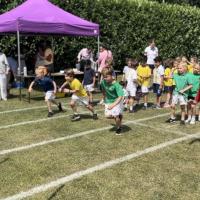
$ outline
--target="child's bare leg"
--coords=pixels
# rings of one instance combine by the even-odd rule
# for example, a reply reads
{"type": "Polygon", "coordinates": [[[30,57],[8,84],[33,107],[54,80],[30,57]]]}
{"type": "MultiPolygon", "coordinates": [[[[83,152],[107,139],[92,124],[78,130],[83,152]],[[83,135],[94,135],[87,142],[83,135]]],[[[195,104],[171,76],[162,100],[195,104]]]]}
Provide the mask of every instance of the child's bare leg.
{"type": "Polygon", "coordinates": [[[189,102],[187,106],[187,116],[188,114],[187,122],[189,122],[190,121],[192,117],[191,116],[191,102],[189,102]]]}
{"type": "Polygon", "coordinates": [[[129,102],[130,110],[133,110],[134,98],[132,97],[130,97],[129,102]]]}
{"type": "Polygon", "coordinates": [[[184,121],[185,119],[185,110],[186,106],[184,105],[182,105],[180,106],[181,110],[181,121],[184,121]]]}
{"type": "Polygon", "coordinates": [[[52,104],[50,100],[46,100],[47,105],[48,109],[49,110],[47,111],[52,113],[52,104]]]}
{"type": "Polygon", "coordinates": [[[49,101],[53,102],[52,103],[58,106],[58,104],[56,100],[53,99],[49,101]]]}
{"type": "Polygon", "coordinates": [[[169,91],[166,95],[166,100],[165,104],[168,105],[170,104],[171,97],[171,93],[169,91]]]}
{"type": "Polygon", "coordinates": [[[121,118],[122,117],[119,116],[115,117],[115,120],[117,128],[120,128],[121,126],[121,118]]]}
{"type": "Polygon", "coordinates": [[[192,114],[191,122],[189,123],[194,124],[195,124],[196,118],[196,104],[193,102],[191,105],[191,116],[192,114]]]}
{"type": "Polygon", "coordinates": [[[175,119],[175,105],[173,105],[175,104],[171,105],[171,113],[170,117],[171,119],[175,119]]]}
{"type": "Polygon", "coordinates": [[[71,100],[70,105],[72,109],[74,114],[79,114],[77,113],[77,109],[76,102],[75,101],[71,100]]]}
{"type": "Polygon", "coordinates": [[[144,96],[144,106],[147,107],[148,99],[148,94],[145,93],[144,96]]]}

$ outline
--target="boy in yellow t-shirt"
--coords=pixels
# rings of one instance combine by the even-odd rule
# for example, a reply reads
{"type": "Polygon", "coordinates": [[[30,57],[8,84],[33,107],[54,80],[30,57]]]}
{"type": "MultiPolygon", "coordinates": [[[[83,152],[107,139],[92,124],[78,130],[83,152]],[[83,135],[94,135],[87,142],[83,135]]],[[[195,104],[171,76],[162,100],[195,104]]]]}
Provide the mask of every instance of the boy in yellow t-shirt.
{"type": "Polygon", "coordinates": [[[71,120],[74,121],[76,121],[80,119],[80,115],[78,114],[77,109],[76,103],[79,103],[85,105],[86,108],[91,111],[93,115],[93,119],[98,119],[97,116],[97,115],[93,108],[89,103],[89,99],[86,91],[80,81],[77,79],[75,77],[74,71],[71,69],[67,71],[65,75],[66,82],[61,86],[59,90],[60,92],[63,91],[63,92],[72,94],[70,105],[74,113],[71,120]],[[70,86],[70,89],[65,89],[65,86],[68,85],[70,86]]]}
{"type": "Polygon", "coordinates": [[[173,60],[169,59],[167,59],[164,63],[165,67],[164,76],[164,91],[166,94],[166,100],[164,106],[166,108],[170,107],[171,97],[172,99],[173,83],[172,75],[173,71],[172,69],[173,67],[173,60]]]}
{"type": "Polygon", "coordinates": [[[146,60],[144,59],[143,58],[140,62],[140,64],[137,69],[137,73],[138,83],[141,87],[141,91],[143,95],[144,99],[144,104],[143,109],[147,109],[148,103],[148,97],[149,89],[148,89],[150,84],[151,72],[151,71],[150,67],[146,64],[146,60]]]}

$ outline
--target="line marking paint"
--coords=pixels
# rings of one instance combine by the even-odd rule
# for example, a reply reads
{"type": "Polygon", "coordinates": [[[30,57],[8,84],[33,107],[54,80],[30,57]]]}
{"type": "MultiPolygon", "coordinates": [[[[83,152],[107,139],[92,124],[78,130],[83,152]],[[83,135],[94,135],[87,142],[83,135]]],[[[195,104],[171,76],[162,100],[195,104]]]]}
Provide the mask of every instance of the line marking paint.
{"type": "Polygon", "coordinates": [[[86,175],[91,174],[95,172],[109,168],[116,165],[144,155],[157,151],[175,144],[194,138],[199,137],[200,133],[196,133],[196,134],[189,135],[175,139],[168,141],[152,147],[147,148],[143,150],[135,152],[119,158],[105,162],[90,168],[84,170],[78,171],[74,173],[50,182],[48,183],[36,186],[26,191],[23,191],[17,194],[1,199],[2,200],[20,200],[24,198],[32,196],[39,193],[44,192],[51,188],[57,187],[61,185],[79,178],[86,175]]]}
{"type": "MultiPolygon", "coordinates": [[[[25,150],[32,148],[49,144],[58,142],[75,138],[91,134],[97,132],[105,130],[107,130],[113,127],[114,126],[109,126],[101,128],[85,131],[81,132],[76,134],[70,135],[64,137],[60,137],[55,139],[49,140],[45,140],[41,142],[23,146],[10,149],[2,150],[0,151],[0,155],[4,155],[8,154],[25,150]]],[[[146,121],[148,120],[157,118],[162,117],[170,114],[166,113],[164,114],[158,115],[151,117],[141,118],[143,119],[138,119],[134,121],[128,121],[122,124],[126,125],[131,124],[138,123],[142,121],[146,121]]]]}

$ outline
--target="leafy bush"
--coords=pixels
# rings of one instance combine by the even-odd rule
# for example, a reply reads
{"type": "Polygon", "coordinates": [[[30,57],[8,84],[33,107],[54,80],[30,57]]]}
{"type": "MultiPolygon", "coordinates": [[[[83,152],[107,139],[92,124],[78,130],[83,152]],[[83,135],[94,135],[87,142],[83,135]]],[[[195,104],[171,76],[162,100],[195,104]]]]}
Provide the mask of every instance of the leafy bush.
{"type": "MultiPolygon", "coordinates": [[[[189,56],[194,55],[200,56],[200,29],[199,25],[200,17],[200,10],[193,7],[164,4],[160,4],[156,2],[152,2],[145,0],[72,0],[74,1],[68,0],[63,1],[57,0],[52,0],[52,2],[67,11],[84,18],[100,24],[100,41],[108,45],[113,52],[116,65],[117,68],[122,68],[126,57],[131,56],[137,57],[143,52],[149,38],[155,38],[160,54],[163,58],[172,57],[183,55],[189,56]]],[[[75,60],[79,50],[84,47],[90,46],[97,50],[97,38],[88,37],[63,37],[55,36],[54,41],[56,64],[59,68],[64,68],[67,66],[74,66],[75,60]]],[[[23,35],[21,43],[22,48],[27,55],[35,55],[35,44],[41,37],[24,37],[23,35]]],[[[16,37],[5,36],[1,38],[0,48],[4,50],[7,54],[10,48],[16,49],[16,37]]],[[[16,0],[7,4],[7,7],[0,8],[1,13],[4,11],[16,6],[16,2],[20,3],[22,0],[16,0]]],[[[51,40],[51,36],[47,38],[51,40]]]]}

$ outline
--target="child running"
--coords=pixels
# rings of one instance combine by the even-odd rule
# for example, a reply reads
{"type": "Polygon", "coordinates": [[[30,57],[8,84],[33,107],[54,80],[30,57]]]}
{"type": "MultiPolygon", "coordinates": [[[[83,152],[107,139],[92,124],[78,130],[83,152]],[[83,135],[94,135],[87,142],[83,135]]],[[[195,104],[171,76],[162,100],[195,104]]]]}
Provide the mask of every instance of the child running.
{"type": "Polygon", "coordinates": [[[92,105],[89,104],[89,101],[87,93],[80,81],[77,79],[75,77],[74,71],[71,69],[67,71],[65,75],[66,82],[61,86],[59,90],[61,92],[62,90],[65,94],[66,93],[72,94],[70,105],[73,111],[73,115],[71,119],[73,121],[77,121],[81,118],[77,111],[77,105],[75,104],[79,103],[83,105],[85,105],[86,108],[92,112],[93,118],[94,120],[98,119],[97,114],[94,110],[92,106],[92,105]],[[65,89],[66,84],[70,86],[70,89],[65,89]]]}
{"type": "Polygon", "coordinates": [[[52,107],[52,103],[58,106],[59,111],[63,111],[62,106],[60,102],[58,104],[55,100],[56,87],[56,83],[49,77],[47,75],[46,67],[44,66],[39,66],[36,70],[36,76],[35,80],[31,82],[31,83],[28,90],[30,92],[32,92],[32,88],[34,84],[39,84],[37,85],[41,86],[45,93],[45,102],[47,103],[48,109],[48,117],[52,117],[53,115],[52,107]]]}
{"type": "Polygon", "coordinates": [[[114,80],[112,76],[113,72],[111,69],[107,69],[105,68],[102,72],[104,78],[101,83],[101,88],[103,93],[105,105],[105,116],[108,118],[114,118],[116,123],[117,128],[116,130],[116,134],[120,135],[122,130],[121,125],[122,121],[123,103],[123,97],[124,95],[123,90],[120,84],[114,80]]]}

